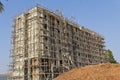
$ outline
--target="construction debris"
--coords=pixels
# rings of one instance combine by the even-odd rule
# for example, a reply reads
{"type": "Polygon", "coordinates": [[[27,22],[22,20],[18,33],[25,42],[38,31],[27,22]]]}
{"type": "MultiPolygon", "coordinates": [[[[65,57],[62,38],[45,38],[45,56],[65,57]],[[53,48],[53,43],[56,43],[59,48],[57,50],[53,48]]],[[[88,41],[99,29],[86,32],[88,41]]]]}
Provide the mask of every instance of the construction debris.
{"type": "Polygon", "coordinates": [[[56,78],[52,80],[120,80],[120,64],[115,64],[107,63],[103,63],[105,64],[93,65],[92,65],[80,68],[76,68],[69,71],[65,73],[64,73],[56,78]]]}

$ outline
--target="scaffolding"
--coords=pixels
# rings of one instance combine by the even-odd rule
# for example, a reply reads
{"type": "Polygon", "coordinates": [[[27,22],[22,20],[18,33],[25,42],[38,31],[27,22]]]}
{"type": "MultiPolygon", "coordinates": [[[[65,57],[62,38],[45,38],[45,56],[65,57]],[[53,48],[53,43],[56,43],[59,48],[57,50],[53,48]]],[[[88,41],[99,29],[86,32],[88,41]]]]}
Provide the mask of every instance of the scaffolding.
{"type": "Polygon", "coordinates": [[[55,13],[47,9],[37,5],[37,6],[31,9],[15,18],[13,29],[12,34],[13,32],[12,38],[12,42],[13,46],[11,51],[11,55],[12,61],[10,64],[10,73],[9,80],[51,80],[56,77],[62,73],[72,69],[73,68],[82,66],[89,65],[97,64],[105,62],[104,45],[104,37],[88,29],[78,25],[77,24],[72,22],[65,18],[61,15],[55,13]]]}

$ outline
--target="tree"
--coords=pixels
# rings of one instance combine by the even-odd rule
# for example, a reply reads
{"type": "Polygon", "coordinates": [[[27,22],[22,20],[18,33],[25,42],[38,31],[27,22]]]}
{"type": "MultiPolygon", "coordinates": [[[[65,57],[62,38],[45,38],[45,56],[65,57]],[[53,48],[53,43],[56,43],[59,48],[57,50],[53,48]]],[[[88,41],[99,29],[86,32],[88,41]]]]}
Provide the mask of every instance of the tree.
{"type": "Polygon", "coordinates": [[[0,0],[0,12],[1,14],[4,10],[3,6],[4,8],[4,6],[0,0]]]}
{"type": "Polygon", "coordinates": [[[117,62],[114,58],[112,51],[108,49],[107,51],[106,49],[106,53],[105,53],[107,57],[109,62],[112,63],[117,63],[117,62]]]}

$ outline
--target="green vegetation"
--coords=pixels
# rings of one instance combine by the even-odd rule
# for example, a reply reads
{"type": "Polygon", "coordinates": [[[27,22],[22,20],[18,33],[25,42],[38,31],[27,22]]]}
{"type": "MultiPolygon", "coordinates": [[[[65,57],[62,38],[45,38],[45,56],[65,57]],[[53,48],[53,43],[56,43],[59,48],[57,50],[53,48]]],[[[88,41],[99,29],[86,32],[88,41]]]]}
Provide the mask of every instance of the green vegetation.
{"type": "Polygon", "coordinates": [[[1,14],[4,10],[3,6],[4,8],[4,6],[0,0],[0,12],[1,14]]]}
{"type": "Polygon", "coordinates": [[[112,51],[108,49],[107,51],[106,49],[106,54],[109,62],[112,63],[117,63],[117,62],[114,58],[112,51]]]}

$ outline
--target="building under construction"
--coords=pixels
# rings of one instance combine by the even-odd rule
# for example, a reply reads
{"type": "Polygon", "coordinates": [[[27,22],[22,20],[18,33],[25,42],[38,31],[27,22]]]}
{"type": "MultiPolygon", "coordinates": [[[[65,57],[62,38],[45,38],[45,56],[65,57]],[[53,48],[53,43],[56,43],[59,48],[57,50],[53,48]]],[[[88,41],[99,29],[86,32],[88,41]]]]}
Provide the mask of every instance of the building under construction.
{"type": "Polygon", "coordinates": [[[80,26],[73,22],[63,17],[62,15],[58,14],[40,6],[37,6],[33,8],[24,13],[23,13],[15,18],[13,26],[12,37],[11,61],[10,64],[10,73],[9,80],[51,80],[60,74],[69,70],[73,68],[88,65],[96,64],[105,62],[104,38],[102,36],[95,32],[81,26],[80,26]]]}

